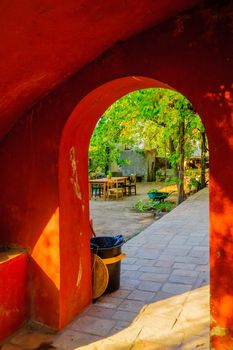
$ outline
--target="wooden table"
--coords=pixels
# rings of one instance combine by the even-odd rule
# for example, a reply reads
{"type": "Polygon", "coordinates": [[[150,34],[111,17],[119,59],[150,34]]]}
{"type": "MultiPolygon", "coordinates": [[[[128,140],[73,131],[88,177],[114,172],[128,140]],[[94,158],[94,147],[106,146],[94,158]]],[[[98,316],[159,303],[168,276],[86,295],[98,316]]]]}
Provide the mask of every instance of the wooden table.
{"type": "Polygon", "coordinates": [[[125,185],[128,178],[128,176],[123,176],[121,177],[117,177],[105,178],[95,179],[89,180],[89,189],[90,199],[91,197],[91,186],[92,184],[96,184],[103,185],[103,195],[105,201],[108,197],[108,188],[110,184],[115,184],[116,188],[118,188],[118,183],[124,183],[125,185]]]}

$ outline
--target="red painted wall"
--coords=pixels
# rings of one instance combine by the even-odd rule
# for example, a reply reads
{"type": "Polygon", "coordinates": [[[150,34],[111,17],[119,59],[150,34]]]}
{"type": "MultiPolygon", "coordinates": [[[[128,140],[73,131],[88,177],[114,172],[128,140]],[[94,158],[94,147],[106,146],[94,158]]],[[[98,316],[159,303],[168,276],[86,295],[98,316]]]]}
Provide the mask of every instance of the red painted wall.
{"type": "MultiPolygon", "coordinates": [[[[91,281],[90,268],[87,183],[87,148],[90,136],[95,124],[105,108],[120,96],[137,88],[167,84],[176,89],[188,97],[201,116],[207,130],[210,148],[211,172],[210,196],[211,252],[211,301],[214,326],[226,328],[233,332],[233,301],[232,282],[233,278],[231,249],[232,245],[233,209],[233,189],[229,180],[233,175],[233,130],[232,126],[233,100],[233,69],[232,65],[233,49],[232,34],[230,25],[232,8],[198,9],[162,24],[127,41],[120,43],[80,71],[22,117],[20,121],[1,143],[0,161],[4,166],[1,172],[0,191],[0,223],[2,235],[0,243],[13,243],[27,247],[32,256],[30,272],[31,300],[31,316],[55,327],[61,327],[71,320],[83,307],[91,301],[91,281]],[[149,83],[138,76],[155,79],[149,83]],[[93,95],[89,95],[78,105],[79,101],[93,90],[93,95]],[[136,77],[120,80],[114,79],[132,76],[136,77]],[[100,87],[107,82],[113,82],[108,86],[100,87]],[[58,206],[61,213],[58,217],[58,206]]],[[[216,350],[219,341],[215,336],[216,350]]]]}
{"type": "Polygon", "coordinates": [[[101,54],[120,40],[125,40],[131,36],[155,25],[181,11],[191,7],[201,0],[126,0],[111,1],[101,0],[65,0],[53,1],[49,0],[37,1],[25,0],[21,1],[15,0],[1,0],[0,23],[1,41],[0,50],[0,74],[1,78],[0,89],[1,102],[0,107],[0,139],[6,134],[22,113],[50,92],[62,82],[101,54]]]}
{"type": "Polygon", "coordinates": [[[26,296],[27,290],[26,291],[27,282],[27,253],[15,253],[11,251],[7,251],[0,253],[0,279],[1,283],[0,294],[0,340],[1,340],[8,336],[16,330],[26,320],[28,316],[26,300],[27,294],[26,296]]]}

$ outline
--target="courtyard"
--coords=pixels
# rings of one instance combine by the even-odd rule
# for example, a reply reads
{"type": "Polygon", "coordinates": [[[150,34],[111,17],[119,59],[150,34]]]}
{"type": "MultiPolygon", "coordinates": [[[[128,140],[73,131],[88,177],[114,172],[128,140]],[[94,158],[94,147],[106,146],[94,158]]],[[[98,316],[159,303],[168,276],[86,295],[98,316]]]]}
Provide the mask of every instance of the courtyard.
{"type": "MultiPolygon", "coordinates": [[[[90,215],[93,222],[93,229],[97,236],[111,236],[119,234],[122,234],[126,240],[131,238],[146,228],[165,214],[161,212],[157,217],[153,211],[143,213],[139,212],[134,208],[137,201],[147,199],[147,193],[150,189],[155,187],[159,190],[163,190],[168,192],[175,189],[173,187],[167,186],[163,183],[159,182],[137,182],[137,195],[126,196],[122,199],[115,200],[91,199],[89,203],[90,207],[90,215]]],[[[177,194],[175,191],[170,197],[169,200],[175,202],[177,194]]]]}
{"type": "Polygon", "coordinates": [[[86,309],[62,331],[55,334],[52,330],[35,323],[21,329],[2,346],[2,350],[18,350],[47,349],[72,350],[76,349],[91,350],[122,350],[139,349],[174,350],[209,349],[209,240],[208,189],[204,189],[192,196],[165,216],[148,226],[143,231],[132,238],[121,248],[128,256],[122,261],[121,284],[120,289],[110,294],[104,295],[86,309]]]}

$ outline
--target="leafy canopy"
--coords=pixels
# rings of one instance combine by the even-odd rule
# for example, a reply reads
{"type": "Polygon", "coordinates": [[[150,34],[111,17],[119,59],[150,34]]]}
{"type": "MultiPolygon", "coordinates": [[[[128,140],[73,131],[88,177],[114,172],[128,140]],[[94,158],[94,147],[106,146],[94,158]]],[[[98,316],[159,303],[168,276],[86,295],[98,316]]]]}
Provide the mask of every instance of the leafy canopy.
{"type": "Polygon", "coordinates": [[[168,157],[174,166],[179,162],[179,137],[180,133],[179,128],[180,123],[184,122],[185,128],[185,158],[187,159],[193,155],[200,141],[200,132],[204,130],[201,120],[191,104],[185,97],[178,92],[166,89],[155,88],[138,90],[123,97],[110,106],[99,120],[93,133],[89,150],[89,158],[93,159],[93,170],[103,171],[104,172],[111,163],[115,162],[120,165],[123,161],[120,158],[120,152],[124,147],[131,148],[138,150],[149,149],[155,149],[159,157],[168,157]],[[173,146],[171,149],[171,142],[173,146]]]}

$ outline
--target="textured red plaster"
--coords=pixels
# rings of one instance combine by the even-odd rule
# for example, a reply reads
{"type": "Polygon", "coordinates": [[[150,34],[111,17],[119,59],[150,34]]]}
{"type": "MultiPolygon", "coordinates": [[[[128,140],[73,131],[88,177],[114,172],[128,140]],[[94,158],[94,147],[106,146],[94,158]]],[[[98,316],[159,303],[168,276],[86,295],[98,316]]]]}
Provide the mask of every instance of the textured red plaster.
{"type": "Polygon", "coordinates": [[[0,26],[1,37],[0,54],[1,59],[0,70],[1,79],[0,90],[1,101],[0,106],[1,119],[0,124],[0,138],[5,134],[23,112],[40,98],[49,92],[66,78],[94,59],[117,42],[125,39],[160,22],[178,12],[188,8],[200,1],[196,0],[165,0],[161,1],[147,0],[120,0],[116,1],[92,0],[76,1],[78,0],[37,1],[25,0],[21,1],[15,0],[1,0],[0,26]]]}
{"type": "Polygon", "coordinates": [[[6,258],[8,256],[7,252],[5,253],[1,253],[0,260],[0,279],[1,283],[0,294],[0,341],[12,333],[26,320],[28,315],[27,310],[28,310],[26,297],[27,277],[27,253],[22,253],[9,260],[5,261],[2,257],[3,254],[6,258]]]}

